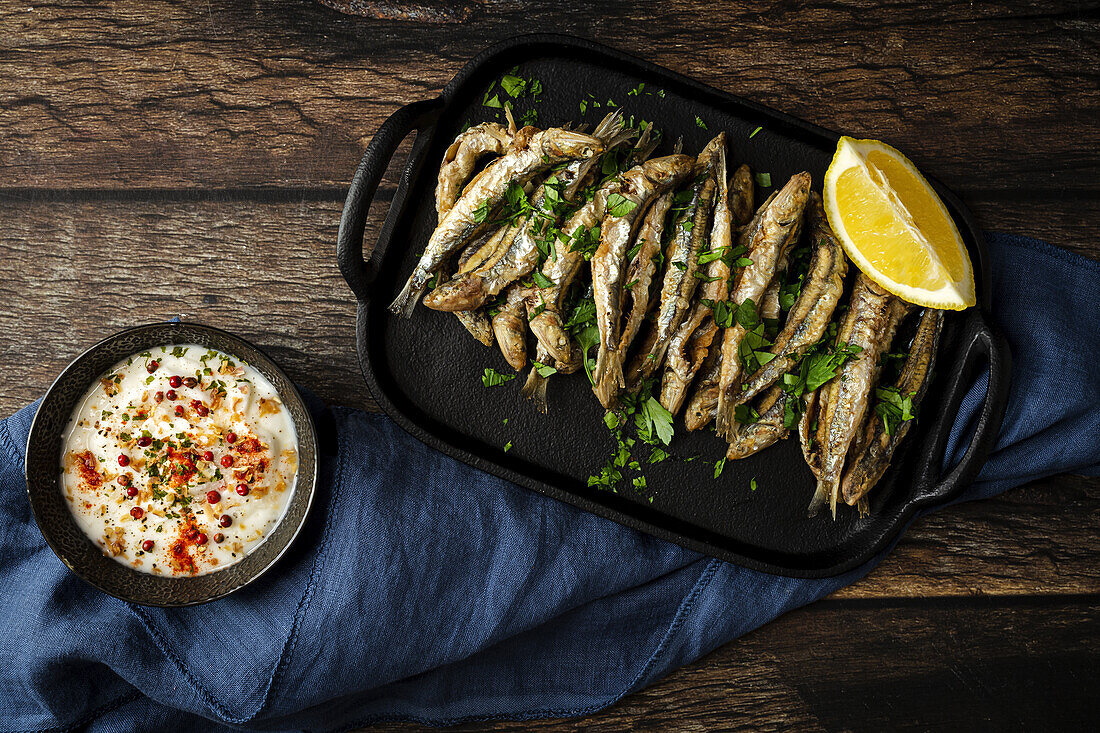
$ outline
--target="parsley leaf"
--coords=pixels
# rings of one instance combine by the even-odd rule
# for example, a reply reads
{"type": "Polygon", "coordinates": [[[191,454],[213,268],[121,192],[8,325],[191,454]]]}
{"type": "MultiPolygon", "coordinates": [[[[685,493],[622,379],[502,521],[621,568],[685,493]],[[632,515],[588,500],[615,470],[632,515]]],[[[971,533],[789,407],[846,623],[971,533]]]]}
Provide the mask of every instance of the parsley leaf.
{"type": "Polygon", "coordinates": [[[672,415],[654,397],[649,397],[642,407],[643,413],[647,423],[656,434],[657,438],[667,446],[670,442],[674,433],[672,415]]]}
{"type": "Polygon", "coordinates": [[[536,286],[540,288],[548,288],[553,286],[553,282],[546,275],[539,271],[533,272],[532,278],[536,286]]]}
{"type": "Polygon", "coordinates": [[[881,417],[888,435],[892,435],[899,425],[915,418],[912,399],[916,394],[903,395],[897,388],[889,387],[880,387],[875,390],[877,401],[874,412],[881,417]]]}
{"type": "Polygon", "coordinates": [[[543,364],[537,361],[533,361],[532,363],[539,376],[545,378],[550,377],[558,371],[555,367],[543,364]]]}
{"type": "Polygon", "coordinates": [[[490,387],[497,386],[516,378],[516,374],[502,374],[490,367],[486,367],[482,376],[482,382],[485,387],[490,387]]]}
{"type": "Polygon", "coordinates": [[[614,217],[623,217],[631,213],[638,206],[635,202],[618,193],[611,193],[607,199],[606,208],[609,214],[614,217]]]}

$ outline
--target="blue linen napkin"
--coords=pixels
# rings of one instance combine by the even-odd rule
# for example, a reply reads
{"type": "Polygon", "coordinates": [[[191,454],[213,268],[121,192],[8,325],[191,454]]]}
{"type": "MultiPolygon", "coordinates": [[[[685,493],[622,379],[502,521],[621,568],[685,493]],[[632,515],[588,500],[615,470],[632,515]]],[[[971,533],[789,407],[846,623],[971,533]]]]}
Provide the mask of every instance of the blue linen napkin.
{"type": "MultiPolygon", "coordinates": [[[[320,497],[302,538],[277,569],[234,596],[196,608],[158,609],[135,606],[104,595],[74,577],[49,550],[29,514],[21,460],[35,404],[0,423],[0,659],[0,725],[9,730],[84,729],[101,731],[263,729],[339,730],[394,718],[441,725],[480,719],[578,716],[596,711],[765,622],[862,577],[878,560],[838,578],[805,581],[769,575],[701,556],[479,472],[418,443],[382,415],[325,407],[312,399],[323,448],[320,497]]],[[[1100,264],[1027,238],[992,235],[994,317],[1013,349],[1013,387],[999,443],[966,499],[987,497],[1039,477],[1067,471],[1100,475],[1100,264]]],[[[979,382],[963,403],[947,452],[954,456],[985,391],[979,382]]]]}

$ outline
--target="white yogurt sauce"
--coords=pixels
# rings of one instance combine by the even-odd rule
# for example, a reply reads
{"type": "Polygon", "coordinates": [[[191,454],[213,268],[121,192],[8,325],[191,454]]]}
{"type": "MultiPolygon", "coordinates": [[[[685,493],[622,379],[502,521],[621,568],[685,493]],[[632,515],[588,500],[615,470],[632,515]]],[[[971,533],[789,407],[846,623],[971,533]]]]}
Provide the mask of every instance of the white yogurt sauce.
{"type": "Polygon", "coordinates": [[[282,518],[295,486],[298,466],[298,446],[294,423],[269,380],[238,358],[199,345],[169,345],[135,355],[113,367],[83,396],[64,433],[61,488],[78,525],[107,555],[138,570],[159,575],[188,576],[207,574],[239,562],[268,536],[282,518]]]}

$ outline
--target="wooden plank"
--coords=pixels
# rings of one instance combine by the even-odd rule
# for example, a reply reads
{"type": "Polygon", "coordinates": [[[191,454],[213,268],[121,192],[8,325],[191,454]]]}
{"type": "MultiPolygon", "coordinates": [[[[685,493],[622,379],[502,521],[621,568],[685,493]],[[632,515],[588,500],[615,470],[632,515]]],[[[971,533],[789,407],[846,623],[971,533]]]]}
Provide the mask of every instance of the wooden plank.
{"type": "Polygon", "coordinates": [[[135,204],[106,200],[77,202],[7,202],[2,209],[6,225],[0,235],[0,301],[10,304],[0,314],[0,325],[8,335],[0,344],[0,364],[20,366],[18,377],[0,379],[0,411],[7,413],[38,396],[69,361],[100,339],[129,326],[181,316],[238,333],[264,347],[297,382],[316,390],[320,397],[339,404],[372,405],[355,359],[355,303],[335,264],[334,248],[341,204],[335,202],[303,200],[263,206],[246,201],[151,201],[135,204]]]}
{"type": "MultiPolygon", "coordinates": [[[[335,264],[333,250],[341,202],[301,198],[264,203],[196,195],[188,197],[152,195],[137,201],[59,196],[52,200],[0,200],[0,301],[9,305],[0,311],[0,361],[10,369],[0,383],[0,414],[7,414],[39,396],[71,359],[100,339],[125,327],[180,315],[237,332],[268,350],[293,378],[332,403],[375,409],[359,373],[354,350],[354,305],[335,264]]],[[[1095,561],[1095,538],[1100,530],[1100,480],[1061,478],[1044,481],[995,501],[954,507],[919,522],[891,557],[867,579],[839,593],[844,598],[947,596],[1100,592],[1100,570],[1095,561]]],[[[367,238],[374,236],[385,205],[374,206],[367,238]]]]}
{"type": "Polygon", "coordinates": [[[619,3],[562,14],[558,3],[517,2],[479,10],[441,32],[437,27],[345,16],[303,0],[243,4],[220,0],[199,4],[166,0],[101,1],[75,4],[5,2],[0,8],[5,73],[0,80],[0,186],[19,188],[192,188],[253,186],[340,187],[348,180],[362,150],[383,119],[401,104],[433,95],[478,50],[509,35],[549,29],[596,38],[697,78],[830,127],[890,140],[927,169],[975,200],[1024,191],[1035,201],[1020,201],[1037,219],[1046,201],[1086,197],[1100,179],[1100,143],[1096,4],[1068,9],[1037,3],[958,4],[945,0],[880,7],[876,2],[739,4],[701,12],[694,2],[619,3]]]}
{"type": "MultiPolygon", "coordinates": [[[[1095,691],[1100,685],[1100,639],[1095,632],[1100,615],[1100,598],[1070,599],[1018,599],[1011,602],[960,601],[943,604],[899,605],[853,602],[826,602],[790,613],[603,711],[578,720],[476,723],[451,729],[461,731],[580,731],[606,733],[631,731],[934,730],[1087,730],[1095,725],[1095,691]]],[[[405,724],[383,724],[366,729],[376,733],[424,733],[437,729],[405,724]]]]}

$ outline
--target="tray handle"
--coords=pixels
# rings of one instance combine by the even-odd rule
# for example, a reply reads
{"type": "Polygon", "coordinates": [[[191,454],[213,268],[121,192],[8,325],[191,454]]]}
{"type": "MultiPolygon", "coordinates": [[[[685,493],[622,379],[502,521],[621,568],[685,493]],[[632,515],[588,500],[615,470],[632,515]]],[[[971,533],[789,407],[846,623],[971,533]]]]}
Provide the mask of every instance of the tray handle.
{"type": "Polygon", "coordinates": [[[404,193],[413,170],[419,167],[420,159],[428,146],[415,144],[401,179],[401,183],[368,261],[363,260],[363,239],[368,212],[379,184],[396,149],[408,134],[414,130],[420,133],[434,124],[443,105],[442,97],[415,102],[398,109],[381,126],[368,145],[351,181],[342,214],[337,239],[337,260],[342,275],[359,301],[367,301],[370,286],[377,275],[377,266],[371,263],[378,262],[392,231],[404,202],[404,193]]]}
{"type": "Polygon", "coordinates": [[[967,376],[973,372],[972,365],[981,360],[988,362],[988,381],[986,391],[972,436],[965,452],[957,464],[944,475],[942,469],[946,446],[953,425],[952,421],[941,421],[930,440],[931,446],[923,460],[917,485],[923,487],[915,503],[920,506],[951,500],[973,482],[997,440],[1007,404],[1007,399],[1010,386],[1011,356],[1007,341],[982,318],[975,314],[972,327],[966,335],[964,353],[952,375],[946,390],[945,410],[947,415],[955,415],[971,384],[967,376]]]}

